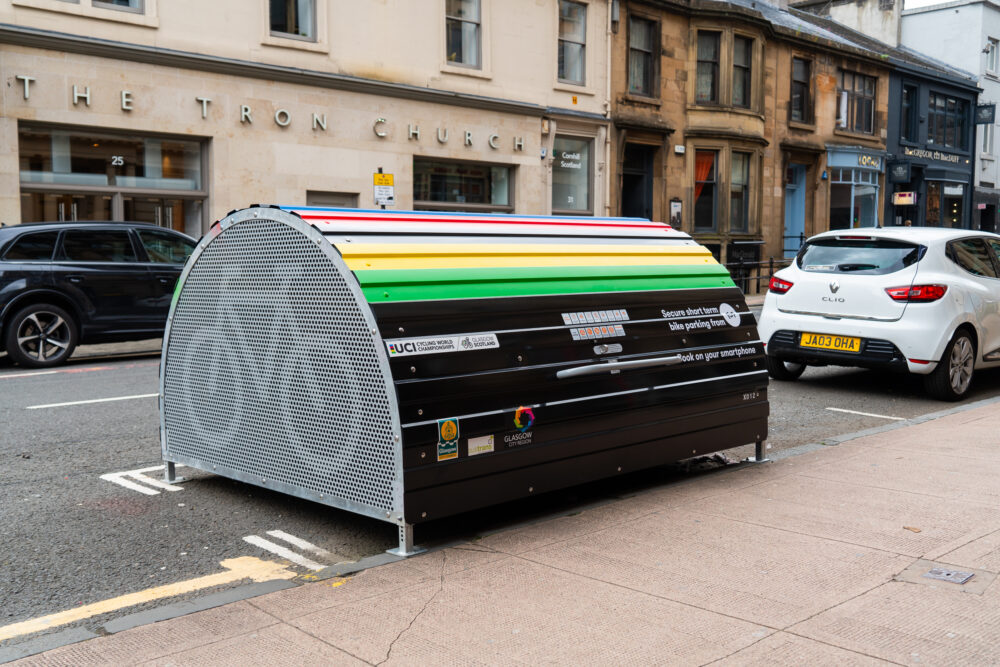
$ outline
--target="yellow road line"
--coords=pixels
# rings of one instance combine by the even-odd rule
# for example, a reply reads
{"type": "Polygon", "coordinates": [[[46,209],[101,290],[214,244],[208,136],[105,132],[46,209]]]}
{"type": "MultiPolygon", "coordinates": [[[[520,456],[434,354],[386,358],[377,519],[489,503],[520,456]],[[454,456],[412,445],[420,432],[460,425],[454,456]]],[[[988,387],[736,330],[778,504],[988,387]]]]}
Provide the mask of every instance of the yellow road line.
{"type": "Polygon", "coordinates": [[[226,571],[197,578],[156,587],[33,619],[0,627],[0,641],[71,623],[91,617],[159,599],[171,597],[246,579],[258,582],[294,578],[296,574],[277,563],[263,560],[253,557],[241,557],[221,561],[220,564],[226,571]]]}

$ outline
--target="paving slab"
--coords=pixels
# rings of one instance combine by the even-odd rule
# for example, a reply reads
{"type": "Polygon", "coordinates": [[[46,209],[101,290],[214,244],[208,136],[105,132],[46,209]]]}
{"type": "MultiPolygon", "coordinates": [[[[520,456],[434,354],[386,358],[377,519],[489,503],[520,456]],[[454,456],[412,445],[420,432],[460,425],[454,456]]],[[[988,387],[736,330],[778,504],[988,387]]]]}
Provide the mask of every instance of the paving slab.
{"type": "Polygon", "coordinates": [[[889,579],[908,565],[911,559],[883,551],[722,518],[688,509],[662,511],[629,524],[523,554],[524,558],[588,577],[779,629],[806,618],[889,579]]]}
{"type": "Polygon", "coordinates": [[[768,636],[755,644],[715,663],[719,667],[742,667],[758,665],[766,665],[770,667],[801,667],[805,665],[835,665],[839,667],[863,667],[893,664],[886,661],[785,632],[779,632],[768,636]]]}
{"type": "Polygon", "coordinates": [[[1000,659],[1000,592],[995,584],[982,595],[964,593],[957,585],[944,582],[927,585],[904,582],[890,582],[792,627],[790,632],[841,647],[901,664],[940,665],[944,664],[981,665],[997,664],[1000,659]]]}

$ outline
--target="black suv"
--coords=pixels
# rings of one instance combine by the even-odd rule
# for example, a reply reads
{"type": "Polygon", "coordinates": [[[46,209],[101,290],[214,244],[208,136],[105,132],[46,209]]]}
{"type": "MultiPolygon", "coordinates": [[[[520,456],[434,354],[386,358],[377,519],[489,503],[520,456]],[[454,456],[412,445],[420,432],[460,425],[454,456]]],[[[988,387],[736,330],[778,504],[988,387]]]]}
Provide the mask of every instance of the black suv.
{"type": "Polygon", "coordinates": [[[0,347],[19,365],[34,367],[53,366],[67,361],[77,344],[147,339],[162,336],[176,280],[197,243],[192,237],[151,224],[120,222],[63,222],[55,223],[29,223],[0,228],[0,347]]]}

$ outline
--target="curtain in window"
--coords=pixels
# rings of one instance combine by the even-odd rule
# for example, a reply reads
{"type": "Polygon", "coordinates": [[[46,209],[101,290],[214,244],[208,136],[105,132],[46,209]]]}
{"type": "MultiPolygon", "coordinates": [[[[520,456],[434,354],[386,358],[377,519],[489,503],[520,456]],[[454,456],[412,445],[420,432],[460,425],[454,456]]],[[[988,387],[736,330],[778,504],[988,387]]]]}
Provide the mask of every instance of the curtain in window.
{"type": "Polygon", "coordinates": [[[715,159],[715,153],[708,151],[696,151],[695,174],[696,175],[695,194],[696,199],[700,196],[705,183],[710,177],[713,170],[715,159]]]}

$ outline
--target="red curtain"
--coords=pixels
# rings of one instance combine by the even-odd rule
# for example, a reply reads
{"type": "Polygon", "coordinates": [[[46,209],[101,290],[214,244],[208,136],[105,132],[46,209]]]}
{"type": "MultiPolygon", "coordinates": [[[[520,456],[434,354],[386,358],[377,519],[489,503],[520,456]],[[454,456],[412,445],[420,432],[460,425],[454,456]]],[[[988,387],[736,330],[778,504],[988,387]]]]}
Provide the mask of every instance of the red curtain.
{"type": "Polygon", "coordinates": [[[695,199],[697,200],[701,193],[704,185],[703,182],[707,180],[713,169],[715,161],[715,152],[709,151],[696,151],[696,182],[695,199]]]}

